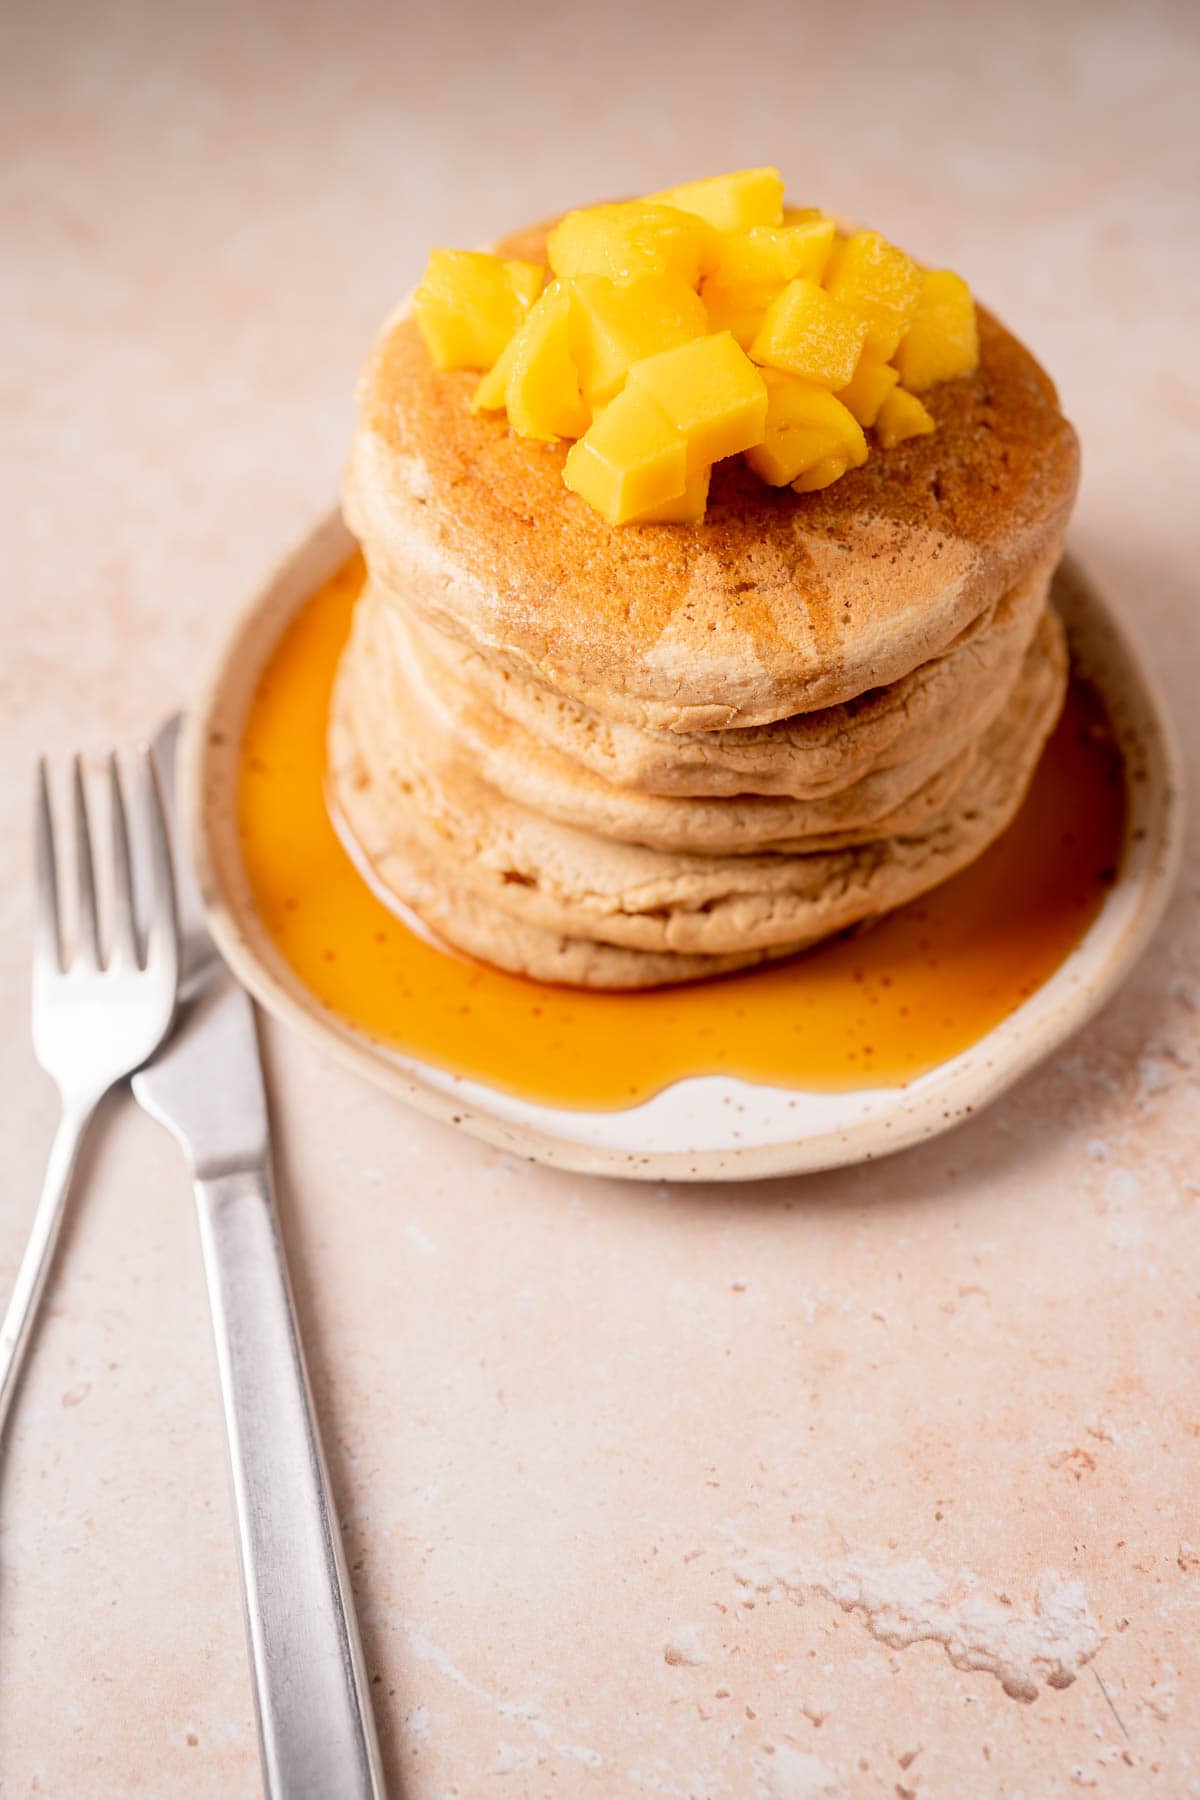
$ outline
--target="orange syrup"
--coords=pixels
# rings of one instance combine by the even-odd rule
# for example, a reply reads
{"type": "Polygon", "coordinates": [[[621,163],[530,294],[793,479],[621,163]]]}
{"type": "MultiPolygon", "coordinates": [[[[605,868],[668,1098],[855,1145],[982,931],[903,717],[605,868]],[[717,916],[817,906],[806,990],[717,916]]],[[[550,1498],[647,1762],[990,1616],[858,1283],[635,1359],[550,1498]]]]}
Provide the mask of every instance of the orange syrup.
{"type": "Polygon", "coordinates": [[[974,1044],[1037,990],[1072,951],[1097,915],[1121,858],[1126,813],[1124,771],[1097,694],[1076,680],[1018,817],[1002,838],[966,871],[858,935],[842,937],[779,965],[687,986],[632,993],[591,992],[535,983],[436,947],[413,931],[369,889],[338,840],[325,804],[325,730],[332,681],[363,575],[357,557],[309,598],[288,624],[263,671],[245,728],[240,754],[238,820],[244,862],[260,915],[286,961],[319,1001],[367,1035],[413,1057],[539,1103],[598,1109],[629,1107],[686,1076],[722,1073],[762,1083],[824,1091],[904,1084],[974,1044]]]}

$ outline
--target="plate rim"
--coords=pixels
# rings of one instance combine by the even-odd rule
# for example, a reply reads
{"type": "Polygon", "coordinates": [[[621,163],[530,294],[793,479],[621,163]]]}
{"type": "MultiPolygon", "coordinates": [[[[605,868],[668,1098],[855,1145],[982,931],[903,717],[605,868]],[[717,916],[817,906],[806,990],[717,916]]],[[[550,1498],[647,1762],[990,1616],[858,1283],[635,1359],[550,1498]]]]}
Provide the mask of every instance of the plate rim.
{"type": "MultiPolygon", "coordinates": [[[[857,1123],[773,1142],[704,1149],[639,1152],[587,1142],[492,1113],[395,1064],[384,1046],[325,1007],[287,966],[256,916],[237,846],[235,790],[237,753],[247,710],[265,660],[295,611],[358,547],[336,508],[294,545],[236,614],[197,702],[187,715],[181,756],[180,795],[185,834],[212,935],[228,965],[265,1010],[340,1062],[414,1107],[512,1155],[570,1171],[656,1181],[746,1180],[812,1172],[881,1158],[934,1137],[982,1109],[1063,1044],[1103,1005],[1140,956],[1161,920],[1178,875],[1183,839],[1183,786],[1181,754],[1159,684],[1121,618],[1068,552],[1059,577],[1073,589],[1095,639],[1107,638],[1108,687],[1095,667],[1088,670],[1102,691],[1126,755],[1137,741],[1146,779],[1127,783],[1134,857],[1127,842],[1122,872],[1104,907],[1129,883],[1140,887],[1133,915],[1102,966],[1068,981],[1066,962],[1020,1007],[941,1069],[953,1072],[929,1090],[896,1089],[900,1102],[857,1123]],[[1062,982],[1057,1010],[1034,1031],[1022,1031],[1022,1013],[1062,982]],[[257,922],[265,944],[255,945],[240,916],[243,909],[257,922]]],[[[1075,950],[1083,950],[1104,909],[1075,950]]]]}

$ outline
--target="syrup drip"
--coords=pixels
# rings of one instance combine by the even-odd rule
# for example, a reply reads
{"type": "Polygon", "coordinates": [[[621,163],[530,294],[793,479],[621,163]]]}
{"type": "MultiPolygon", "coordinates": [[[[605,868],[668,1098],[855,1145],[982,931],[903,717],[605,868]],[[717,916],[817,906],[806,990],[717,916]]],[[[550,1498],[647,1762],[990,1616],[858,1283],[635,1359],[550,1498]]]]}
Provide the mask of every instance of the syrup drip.
{"type": "Polygon", "coordinates": [[[966,871],[858,935],[835,940],[785,963],[689,986],[636,993],[596,993],[535,983],[435,947],[408,927],[370,891],[338,840],[325,806],[325,732],[332,680],[363,576],[357,557],[302,605],[274,649],[254,698],[241,746],[238,809],[243,860],[261,916],[283,957],[318,1000],[365,1034],[409,1055],[540,1103],[603,1109],[629,1106],[685,1076],[722,1073],[782,1086],[823,1090],[903,1085],[976,1042],[1046,982],[1093,922],[1119,864],[1125,832],[1125,775],[1096,692],[1076,679],[1021,811],[1005,835],[966,871]]]}

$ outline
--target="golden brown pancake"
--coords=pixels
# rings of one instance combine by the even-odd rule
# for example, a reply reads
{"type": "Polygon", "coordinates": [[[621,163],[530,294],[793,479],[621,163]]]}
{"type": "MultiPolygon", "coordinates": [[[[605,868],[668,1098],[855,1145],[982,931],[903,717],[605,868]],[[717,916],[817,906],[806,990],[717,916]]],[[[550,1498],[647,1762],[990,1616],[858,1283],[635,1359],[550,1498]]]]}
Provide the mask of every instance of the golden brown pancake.
{"type": "Polygon", "coordinates": [[[353,650],[339,672],[331,714],[330,769],[332,803],[383,885],[449,939],[503,966],[592,985],[644,985],[747,964],[808,943],[904,903],[944,880],[975,858],[1010,823],[1060,709],[1066,685],[1066,642],[1056,617],[1047,612],[1008,704],[986,734],[966,780],[948,810],[927,830],[846,849],[805,855],[707,857],[667,853],[616,843],[549,820],[504,798],[471,770],[406,770],[380,754],[378,722],[352,682],[353,650]],[[596,944],[627,952],[627,958],[596,961],[596,944]],[[584,946],[568,956],[562,939],[584,946]]]}
{"type": "MultiPolygon", "coordinates": [[[[981,363],[975,375],[935,387],[925,398],[939,429],[883,452],[820,493],[767,489],[738,457],[717,465],[703,524],[612,527],[560,481],[564,449],[515,437],[502,415],[471,413],[468,403],[477,376],[434,369],[414,323],[403,311],[386,325],[364,372],[344,495],[346,513],[375,580],[393,599],[493,659],[611,717],[643,727],[689,732],[758,725],[840,703],[901,678],[942,651],[1031,569],[1055,559],[1078,481],[1078,447],[1047,375],[994,317],[979,309],[981,363]]],[[[542,257],[544,227],[505,240],[504,254],[542,257]]]]}
{"type": "Polygon", "coordinates": [[[489,661],[485,655],[393,606],[388,608],[388,623],[402,656],[414,658],[425,682],[468,728],[473,710],[500,715],[511,725],[515,745],[534,740],[615,787],[638,794],[716,799],[749,794],[816,800],[933,753],[948,761],[992,722],[1011,689],[1048,597],[1051,571],[1046,567],[1021,580],[943,652],[900,680],[847,702],[760,727],[688,734],[642,729],[608,716],[489,661]]]}
{"type": "Polygon", "coordinates": [[[609,838],[657,849],[725,855],[829,849],[923,829],[944,811],[967,776],[981,732],[1002,707],[1014,682],[994,694],[986,716],[956,744],[936,744],[913,761],[868,775],[844,789],[809,800],[748,794],[714,799],[648,795],[619,788],[544,743],[477,697],[447,691],[430,682],[394,611],[369,583],[360,599],[353,647],[346,663],[352,705],[372,727],[376,756],[441,788],[475,772],[501,795],[549,818],[609,838]]]}

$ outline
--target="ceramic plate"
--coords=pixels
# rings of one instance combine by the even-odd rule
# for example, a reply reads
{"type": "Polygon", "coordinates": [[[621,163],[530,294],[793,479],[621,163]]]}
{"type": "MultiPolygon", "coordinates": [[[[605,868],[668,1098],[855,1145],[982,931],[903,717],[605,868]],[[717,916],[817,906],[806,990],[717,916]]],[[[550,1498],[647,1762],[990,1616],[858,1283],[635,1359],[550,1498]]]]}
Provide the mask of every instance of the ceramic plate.
{"type": "Polygon", "coordinates": [[[821,1093],[751,1083],[723,1076],[681,1080],[645,1102],[621,1111],[567,1110],[531,1103],[395,1052],[361,1033],[322,1006],[279,954],[255,911],[239,850],[235,803],[239,738],[260,671],[292,614],[355,548],[336,514],[319,526],[282,565],[234,626],[216,672],[190,723],[184,762],[184,814],[214,936],[234,971],[268,1011],[406,1102],[509,1151],[565,1168],[648,1179],[739,1179],[823,1169],[880,1156],[940,1133],[989,1102],[1071,1035],[1100,1007],[1139,955],[1164,910],[1178,862],[1181,837],[1179,761],[1162,701],[1125,629],[1070,558],[1057,574],[1054,598],[1069,632],[1075,664],[1103,694],[1129,772],[1129,836],[1118,876],[1084,939],[1037,992],[975,1045],[905,1086],[821,1093]]]}

